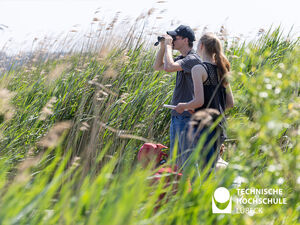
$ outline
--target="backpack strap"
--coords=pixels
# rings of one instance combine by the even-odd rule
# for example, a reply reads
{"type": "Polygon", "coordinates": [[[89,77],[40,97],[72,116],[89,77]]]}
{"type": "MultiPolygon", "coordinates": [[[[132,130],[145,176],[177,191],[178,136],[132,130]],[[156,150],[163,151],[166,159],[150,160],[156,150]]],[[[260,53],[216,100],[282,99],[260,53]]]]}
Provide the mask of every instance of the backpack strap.
{"type": "Polygon", "coordinates": [[[207,64],[206,65],[204,61],[201,65],[202,65],[207,73],[207,77],[208,76],[206,81],[204,82],[206,82],[208,79],[211,85],[212,83],[209,71],[207,64]]]}

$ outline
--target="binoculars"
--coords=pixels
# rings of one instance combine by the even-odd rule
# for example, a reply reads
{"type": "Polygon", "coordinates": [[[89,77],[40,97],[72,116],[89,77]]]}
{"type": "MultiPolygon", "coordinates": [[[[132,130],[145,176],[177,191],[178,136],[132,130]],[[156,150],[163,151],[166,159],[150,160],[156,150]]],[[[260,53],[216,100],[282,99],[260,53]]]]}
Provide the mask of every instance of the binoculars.
{"type": "MultiPolygon", "coordinates": [[[[154,46],[157,46],[160,42],[164,40],[165,38],[161,36],[158,36],[157,38],[157,42],[155,42],[154,46]]],[[[173,41],[177,39],[175,38],[177,37],[173,36],[172,35],[173,41]]]]}

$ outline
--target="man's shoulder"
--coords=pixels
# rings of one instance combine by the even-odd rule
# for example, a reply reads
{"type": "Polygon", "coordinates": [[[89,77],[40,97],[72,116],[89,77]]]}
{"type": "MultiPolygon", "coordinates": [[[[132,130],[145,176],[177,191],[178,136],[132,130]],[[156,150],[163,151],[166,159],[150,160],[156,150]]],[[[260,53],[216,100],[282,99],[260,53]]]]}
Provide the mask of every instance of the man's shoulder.
{"type": "Polygon", "coordinates": [[[184,62],[189,64],[193,64],[194,65],[202,63],[202,61],[199,55],[195,53],[191,53],[189,54],[184,58],[184,62]]]}
{"type": "Polygon", "coordinates": [[[179,60],[176,60],[179,65],[181,66],[182,70],[186,73],[191,73],[191,70],[193,67],[194,66],[201,63],[202,62],[200,57],[193,51],[190,51],[187,55],[179,60]]]}
{"type": "Polygon", "coordinates": [[[201,59],[199,55],[195,52],[193,52],[189,53],[186,57],[188,59],[196,59],[200,61],[201,61],[201,59]]]}

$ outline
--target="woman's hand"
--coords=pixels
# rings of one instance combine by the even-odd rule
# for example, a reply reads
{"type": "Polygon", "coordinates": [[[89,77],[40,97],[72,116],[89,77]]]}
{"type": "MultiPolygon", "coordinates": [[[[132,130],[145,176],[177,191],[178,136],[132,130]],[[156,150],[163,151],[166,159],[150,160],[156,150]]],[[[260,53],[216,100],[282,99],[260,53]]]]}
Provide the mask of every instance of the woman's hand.
{"type": "Polygon", "coordinates": [[[174,109],[177,113],[181,114],[185,111],[186,107],[185,109],[186,103],[178,103],[178,104],[174,109]]]}

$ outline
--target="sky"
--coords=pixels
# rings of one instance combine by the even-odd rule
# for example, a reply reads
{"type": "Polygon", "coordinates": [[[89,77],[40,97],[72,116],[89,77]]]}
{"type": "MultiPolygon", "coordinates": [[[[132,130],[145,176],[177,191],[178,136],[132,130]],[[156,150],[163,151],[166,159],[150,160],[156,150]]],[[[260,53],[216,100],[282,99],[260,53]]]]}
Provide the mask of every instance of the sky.
{"type": "Polygon", "coordinates": [[[300,20],[299,16],[300,0],[287,0],[283,1],[275,0],[180,0],[142,0],[70,0],[0,0],[0,29],[0,49],[1,49],[8,40],[12,39],[16,48],[21,48],[24,43],[37,37],[41,37],[50,34],[54,36],[63,32],[68,32],[75,27],[80,30],[88,29],[93,18],[105,19],[106,21],[110,21],[118,10],[121,18],[130,18],[133,20],[141,14],[146,12],[151,8],[155,8],[154,19],[153,24],[163,30],[173,30],[180,24],[184,24],[189,25],[193,28],[203,29],[206,25],[210,31],[215,31],[219,30],[221,25],[225,25],[231,35],[236,35],[243,34],[244,36],[257,33],[260,28],[267,30],[272,24],[275,26],[281,25],[287,33],[294,24],[293,32],[298,36],[300,32],[300,20]]]}

